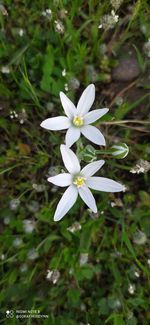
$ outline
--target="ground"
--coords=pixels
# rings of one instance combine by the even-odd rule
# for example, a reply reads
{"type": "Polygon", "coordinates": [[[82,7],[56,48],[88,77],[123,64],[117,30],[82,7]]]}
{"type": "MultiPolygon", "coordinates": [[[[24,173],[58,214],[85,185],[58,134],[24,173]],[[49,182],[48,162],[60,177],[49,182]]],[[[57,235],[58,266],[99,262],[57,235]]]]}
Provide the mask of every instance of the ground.
{"type": "Polygon", "coordinates": [[[74,0],[50,1],[6,0],[0,7],[1,30],[0,34],[1,42],[0,54],[1,62],[0,97],[1,155],[1,211],[0,238],[1,290],[0,294],[1,310],[1,324],[18,324],[17,310],[39,311],[40,315],[48,315],[49,318],[24,318],[21,324],[84,325],[101,325],[105,324],[124,325],[148,325],[150,320],[149,282],[150,270],[150,252],[149,245],[150,227],[149,218],[150,200],[148,174],[150,167],[149,159],[150,91],[149,75],[150,69],[150,23],[149,19],[150,3],[145,0],[132,1],[110,0],[100,1],[92,0],[88,1],[74,0]],[[83,166],[94,158],[105,159],[105,165],[97,175],[114,179],[127,186],[125,192],[112,194],[94,191],[98,209],[98,214],[91,213],[80,199],[60,222],[54,222],[53,218],[55,210],[64,190],[47,182],[47,178],[65,169],[60,154],[60,144],[64,142],[65,131],[53,132],[42,129],[40,125],[44,119],[64,114],[59,97],[59,92],[63,91],[76,104],[84,88],[90,83],[94,83],[96,90],[96,99],[92,109],[108,107],[110,112],[94,124],[103,132],[107,144],[105,149],[92,144],[82,137],[72,148],[80,157],[83,166]],[[126,143],[129,148],[129,154],[123,159],[118,159],[109,153],[111,146],[118,143],[126,143]]]}

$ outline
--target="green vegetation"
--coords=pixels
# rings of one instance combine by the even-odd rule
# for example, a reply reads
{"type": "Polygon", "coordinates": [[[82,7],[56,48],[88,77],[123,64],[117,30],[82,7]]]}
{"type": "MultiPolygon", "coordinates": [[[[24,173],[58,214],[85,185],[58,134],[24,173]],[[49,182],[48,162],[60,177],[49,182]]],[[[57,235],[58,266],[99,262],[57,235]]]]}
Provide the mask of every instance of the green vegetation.
{"type": "Polygon", "coordinates": [[[111,0],[88,0],[60,0],[50,1],[6,0],[0,7],[1,38],[0,57],[1,61],[0,98],[1,154],[0,158],[1,190],[0,260],[1,276],[0,305],[0,323],[9,324],[19,324],[20,320],[15,317],[17,310],[39,310],[41,315],[48,315],[49,319],[27,318],[21,320],[22,324],[67,325],[148,325],[150,321],[149,278],[150,274],[150,250],[148,244],[150,233],[150,200],[148,174],[150,167],[148,162],[150,150],[149,140],[150,128],[150,84],[149,80],[150,62],[150,22],[149,18],[150,4],[148,0],[123,1],[111,0]],[[47,177],[57,174],[64,168],[59,148],[64,141],[65,131],[52,132],[41,129],[40,124],[46,118],[64,114],[60,103],[59,92],[63,90],[72,101],[77,102],[83,90],[90,82],[96,85],[96,100],[92,108],[110,107],[109,113],[96,123],[104,135],[107,143],[106,150],[90,144],[83,136],[73,147],[81,159],[82,165],[94,159],[105,159],[105,164],[99,175],[117,180],[126,186],[126,192],[112,194],[95,191],[94,195],[97,202],[98,214],[91,213],[80,199],[60,222],[53,222],[54,212],[64,190],[47,182],[47,177]],[[125,142],[129,148],[129,153],[124,159],[118,158],[111,154],[113,146],[125,142]],[[15,314],[12,318],[5,314],[7,310],[13,310],[15,314]]]}

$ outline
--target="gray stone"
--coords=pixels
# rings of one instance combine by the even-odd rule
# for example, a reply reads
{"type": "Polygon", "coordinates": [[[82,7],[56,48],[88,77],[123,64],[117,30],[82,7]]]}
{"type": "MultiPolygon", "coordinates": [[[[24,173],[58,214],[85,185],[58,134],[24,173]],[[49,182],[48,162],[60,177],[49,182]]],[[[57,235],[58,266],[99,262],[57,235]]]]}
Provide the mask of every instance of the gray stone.
{"type": "Polygon", "coordinates": [[[117,81],[122,81],[124,82],[131,81],[136,78],[140,74],[140,70],[138,64],[138,63],[135,57],[131,57],[129,58],[123,58],[119,59],[118,65],[113,69],[112,74],[112,78],[117,81]]]}

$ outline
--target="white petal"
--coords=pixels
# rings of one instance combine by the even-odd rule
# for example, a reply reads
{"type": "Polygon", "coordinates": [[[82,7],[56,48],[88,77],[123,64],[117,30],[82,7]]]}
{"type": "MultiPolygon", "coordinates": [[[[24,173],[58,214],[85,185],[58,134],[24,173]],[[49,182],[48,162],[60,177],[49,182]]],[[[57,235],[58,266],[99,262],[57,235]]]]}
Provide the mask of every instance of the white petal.
{"type": "Polygon", "coordinates": [[[70,185],[66,191],[64,193],[62,197],[57,206],[54,217],[54,221],[58,221],[63,218],[66,213],[70,210],[76,201],[77,199],[78,193],[77,189],[74,185],[70,185]]]}
{"type": "Polygon", "coordinates": [[[115,181],[108,178],[100,177],[91,177],[86,181],[86,185],[92,189],[107,192],[118,192],[123,191],[124,186],[121,184],[115,181]]]}
{"type": "Polygon", "coordinates": [[[91,192],[88,188],[87,186],[83,186],[78,189],[79,193],[80,196],[87,206],[95,213],[97,212],[97,209],[95,200],[92,193],[91,192]]]}
{"type": "Polygon", "coordinates": [[[60,92],[60,97],[62,105],[66,114],[69,118],[73,118],[76,113],[77,115],[77,111],[75,106],[67,96],[62,92],[60,92]]]}
{"type": "Polygon", "coordinates": [[[69,147],[71,147],[79,138],[81,133],[79,128],[72,126],[67,130],[65,141],[66,141],[66,145],[69,147]]]}
{"type": "Polygon", "coordinates": [[[105,162],[104,160],[98,160],[100,161],[96,161],[91,163],[84,167],[81,171],[81,175],[82,175],[86,178],[87,178],[93,175],[102,167],[105,162]]]}
{"type": "Polygon", "coordinates": [[[63,187],[68,186],[72,183],[72,176],[68,173],[61,173],[63,174],[59,174],[53,177],[50,177],[49,176],[48,181],[54,184],[55,185],[63,187]]]}
{"type": "Polygon", "coordinates": [[[84,116],[84,120],[85,124],[89,124],[94,122],[100,118],[108,112],[110,110],[107,108],[102,108],[104,109],[100,109],[94,110],[88,113],[84,116]]]}
{"type": "Polygon", "coordinates": [[[69,172],[69,173],[74,174],[75,174],[79,173],[80,169],[80,165],[79,161],[77,157],[71,149],[70,149],[65,145],[61,145],[60,148],[62,156],[63,161],[66,168],[69,172]]]}
{"type": "Polygon", "coordinates": [[[95,127],[90,125],[86,125],[81,128],[81,133],[88,139],[92,142],[99,145],[104,145],[104,146],[106,145],[104,137],[100,131],[101,130],[99,130],[95,127]]]}
{"type": "Polygon", "coordinates": [[[69,119],[70,118],[68,118],[64,116],[59,116],[61,117],[57,117],[49,118],[43,121],[40,126],[46,129],[51,130],[63,130],[69,128],[69,127],[71,123],[69,119]]]}
{"type": "Polygon", "coordinates": [[[95,97],[95,86],[92,84],[90,84],[84,91],[81,96],[78,103],[77,108],[77,114],[83,115],[87,113],[91,107],[94,101],[95,97]]]}

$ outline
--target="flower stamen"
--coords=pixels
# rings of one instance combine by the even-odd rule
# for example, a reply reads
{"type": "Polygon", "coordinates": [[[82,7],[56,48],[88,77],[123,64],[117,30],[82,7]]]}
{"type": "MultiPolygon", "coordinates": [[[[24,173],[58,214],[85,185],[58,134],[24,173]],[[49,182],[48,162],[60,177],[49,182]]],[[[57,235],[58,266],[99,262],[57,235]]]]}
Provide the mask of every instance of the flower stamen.
{"type": "Polygon", "coordinates": [[[84,124],[84,120],[83,120],[82,116],[80,116],[76,115],[73,120],[73,124],[78,127],[82,126],[84,124]]]}
{"type": "Polygon", "coordinates": [[[75,184],[78,188],[84,185],[85,183],[85,178],[80,176],[77,176],[74,181],[73,184],[75,184]]]}

